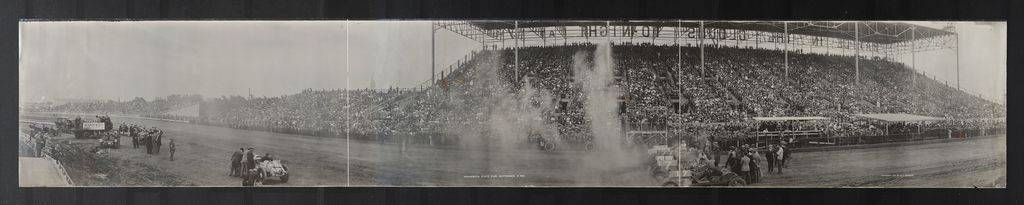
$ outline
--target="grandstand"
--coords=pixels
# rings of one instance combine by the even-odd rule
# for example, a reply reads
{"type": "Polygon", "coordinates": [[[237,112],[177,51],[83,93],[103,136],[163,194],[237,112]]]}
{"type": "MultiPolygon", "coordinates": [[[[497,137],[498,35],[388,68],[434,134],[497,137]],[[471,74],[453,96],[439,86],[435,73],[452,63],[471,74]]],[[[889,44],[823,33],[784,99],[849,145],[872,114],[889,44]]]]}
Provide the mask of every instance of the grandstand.
{"type": "MultiPolygon", "coordinates": [[[[526,85],[558,94],[558,112],[551,114],[563,128],[578,131],[590,126],[583,119],[579,83],[573,80],[572,58],[576,52],[594,53],[595,42],[612,42],[617,86],[625,91],[620,100],[620,113],[628,131],[664,130],[674,134],[683,134],[697,126],[699,130],[710,129],[712,134],[721,137],[748,136],[752,117],[821,116],[833,119],[831,129],[857,133],[871,133],[874,127],[868,124],[854,125],[858,114],[879,113],[900,113],[930,116],[957,121],[1005,116],[1005,107],[959,89],[958,84],[946,85],[909,65],[895,61],[893,56],[937,49],[956,49],[956,32],[951,28],[937,29],[904,23],[884,22],[647,22],[616,21],[606,22],[505,21],[436,22],[434,30],[453,32],[481,43],[481,49],[476,58],[442,72],[433,84],[445,90],[458,92],[456,98],[471,98],[492,93],[495,89],[481,89],[471,75],[478,74],[482,66],[494,66],[502,76],[500,84],[507,84],[513,94],[526,85]],[[481,65],[473,62],[487,61],[478,58],[501,58],[500,65],[481,65]],[[822,48],[830,52],[808,52],[814,48],[822,48]]],[[[461,109],[479,107],[452,105],[461,109]]]]}
{"type": "Polygon", "coordinates": [[[114,112],[185,120],[196,123],[237,128],[330,137],[350,134],[354,139],[375,140],[387,143],[402,140],[425,144],[453,144],[468,136],[495,134],[487,127],[499,123],[515,123],[495,120],[511,113],[528,113],[514,118],[533,129],[555,129],[558,140],[582,145],[592,139],[594,123],[587,118],[587,98],[575,65],[580,60],[592,64],[599,45],[609,41],[614,69],[614,87],[621,91],[617,111],[625,135],[645,139],[674,136],[699,136],[721,140],[749,137],[757,127],[754,117],[820,117],[829,119],[818,133],[836,136],[884,135],[880,127],[859,117],[864,114],[905,114],[944,119],[940,122],[915,126],[936,129],[969,129],[1005,117],[1005,107],[959,89],[959,83],[945,84],[909,65],[895,61],[894,56],[936,49],[956,49],[956,32],[952,29],[937,29],[905,23],[885,22],[743,22],[653,21],[570,22],[554,21],[442,21],[433,23],[434,32],[451,32],[480,43],[479,50],[467,51],[466,59],[439,71],[433,62],[433,75],[419,88],[308,90],[295,94],[275,97],[233,96],[206,99],[196,96],[176,97],[150,102],[140,101],[69,104],[39,109],[43,111],[114,112]]]}

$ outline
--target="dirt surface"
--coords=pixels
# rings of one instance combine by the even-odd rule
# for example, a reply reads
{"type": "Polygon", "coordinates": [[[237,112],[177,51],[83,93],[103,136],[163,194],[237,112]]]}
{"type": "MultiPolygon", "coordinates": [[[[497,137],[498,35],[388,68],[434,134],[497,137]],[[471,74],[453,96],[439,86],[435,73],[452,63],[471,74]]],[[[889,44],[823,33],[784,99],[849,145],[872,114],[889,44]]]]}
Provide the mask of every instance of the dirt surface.
{"type": "Polygon", "coordinates": [[[70,184],[64,180],[64,177],[60,174],[58,165],[46,159],[39,157],[18,157],[19,179],[19,186],[24,187],[54,187],[69,186],[70,184]]]}
{"type": "Polygon", "coordinates": [[[32,157],[19,157],[20,169],[26,174],[19,174],[19,180],[22,185],[32,187],[45,186],[46,180],[39,181],[39,177],[46,177],[50,180],[59,180],[63,181],[63,177],[54,177],[44,172],[51,172],[61,165],[72,180],[71,186],[193,186],[197,185],[182,180],[179,174],[166,172],[157,169],[145,163],[140,163],[111,156],[109,150],[97,148],[98,144],[97,140],[83,140],[75,139],[69,134],[60,134],[52,137],[48,137],[44,152],[61,164],[58,166],[54,161],[50,168],[34,166],[23,162],[30,163],[32,157]]]}
{"type": "MultiPolygon", "coordinates": [[[[109,156],[151,167],[159,172],[173,175],[187,185],[208,186],[240,186],[240,179],[228,176],[228,163],[231,153],[241,147],[254,147],[257,154],[270,153],[284,162],[291,176],[287,183],[267,182],[274,186],[503,186],[657,186],[657,182],[649,176],[641,165],[643,152],[637,149],[632,156],[603,156],[599,153],[576,151],[542,152],[524,145],[520,148],[484,148],[470,149],[447,147],[408,146],[403,153],[400,145],[385,145],[363,141],[350,140],[346,151],[346,140],[342,138],[326,138],[255,131],[128,117],[113,117],[114,123],[129,122],[164,130],[166,139],[175,139],[178,146],[174,161],[169,161],[166,144],[159,155],[146,155],[143,148],[131,149],[130,138],[122,138],[122,149],[109,150],[109,156]]],[[[991,137],[960,142],[823,152],[795,153],[786,174],[766,176],[765,182],[754,186],[807,186],[824,187],[847,186],[942,186],[969,187],[1005,183],[1005,137],[991,137]],[[901,175],[896,177],[882,175],[901,175]]],[[[53,115],[22,113],[21,119],[36,120],[52,120],[53,115]]]]}
{"type": "Polygon", "coordinates": [[[801,152],[793,153],[788,169],[784,169],[783,174],[768,175],[765,181],[754,186],[821,187],[1006,187],[1006,138],[1004,134],[956,141],[902,146],[815,152],[801,152]]]}

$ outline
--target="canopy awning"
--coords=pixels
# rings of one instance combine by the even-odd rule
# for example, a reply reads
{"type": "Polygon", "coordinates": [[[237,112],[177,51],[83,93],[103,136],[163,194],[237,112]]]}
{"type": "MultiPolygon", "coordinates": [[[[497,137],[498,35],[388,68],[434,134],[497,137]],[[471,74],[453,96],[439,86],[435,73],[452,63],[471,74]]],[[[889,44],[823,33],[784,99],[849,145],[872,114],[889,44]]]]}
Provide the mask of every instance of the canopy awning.
{"type": "Polygon", "coordinates": [[[925,116],[909,114],[901,113],[873,113],[871,114],[856,114],[856,116],[878,120],[892,122],[911,122],[934,121],[940,121],[946,119],[941,118],[925,116]]]}
{"type": "Polygon", "coordinates": [[[813,116],[806,116],[804,117],[754,117],[752,118],[756,121],[802,121],[821,120],[828,120],[832,119],[827,117],[813,116]]]}

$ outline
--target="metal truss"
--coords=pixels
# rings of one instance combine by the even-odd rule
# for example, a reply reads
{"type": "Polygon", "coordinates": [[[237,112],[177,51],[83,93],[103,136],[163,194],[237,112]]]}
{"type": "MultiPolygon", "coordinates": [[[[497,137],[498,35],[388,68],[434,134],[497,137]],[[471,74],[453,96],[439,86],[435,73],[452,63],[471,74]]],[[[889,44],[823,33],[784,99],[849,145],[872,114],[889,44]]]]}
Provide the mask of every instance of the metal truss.
{"type": "Polygon", "coordinates": [[[701,41],[708,45],[721,45],[729,42],[768,43],[783,44],[819,48],[830,48],[855,50],[859,48],[863,52],[894,55],[941,49],[956,49],[956,34],[946,35],[931,33],[918,33],[917,25],[885,22],[742,22],[704,21],[705,27],[700,27],[700,21],[661,21],[573,21],[574,25],[568,25],[558,22],[547,26],[519,28],[514,26],[523,23],[535,23],[539,21],[484,21],[493,24],[508,24],[504,27],[489,29],[480,28],[474,24],[481,21],[439,21],[434,23],[434,30],[446,30],[486,45],[513,44],[506,41],[518,41],[518,45],[546,45],[559,42],[566,42],[572,39],[586,41],[592,38],[610,38],[667,42],[701,41]]]}

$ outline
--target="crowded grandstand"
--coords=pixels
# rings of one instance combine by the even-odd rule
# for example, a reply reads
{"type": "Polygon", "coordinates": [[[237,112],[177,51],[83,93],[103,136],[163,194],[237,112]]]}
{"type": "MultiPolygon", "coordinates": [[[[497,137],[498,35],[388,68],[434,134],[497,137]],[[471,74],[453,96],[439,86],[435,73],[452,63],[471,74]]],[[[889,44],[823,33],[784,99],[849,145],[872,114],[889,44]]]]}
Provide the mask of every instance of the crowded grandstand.
{"type": "MultiPolygon", "coordinates": [[[[997,132],[1005,126],[1005,106],[966,92],[883,55],[865,56],[842,53],[806,52],[802,50],[722,43],[707,44],[704,35],[697,35],[701,44],[678,42],[610,42],[615,88],[620,90],[617,113],[625,133],[661,134],[663,139],[697,136],[717,142],[760,143],[761,138],[750,141],[758,132],[812,130],[819,131],[815,139],[872,136],[888,136],[953,130],[972,133],[987,129],[997,132]],[[903,114],[910,116],[930,116],[928,120],[880,120],[863,114],[903,114]],[[808,117],[821,117],[821,120],[777,123],[766,123],[757,117],[808,117]]],[[[438,145],[458,145],[467,132],[461,129],[486,126],[496,119],[492,116],[509,105],[501,103],[508,97],[528,101],[512,111],[537,111],[536,119],[542,127],[556,130],[542,134],[568,144],[587,144],[591,137],[593,124],[585,116],[587,99],[573,64],[580,59],[594,64],[597,44],[590,42],[569,42],[499,47],[485,41],[479,50],[471,51],[466,61],[460,62],[419,88],[305,90],[299,93],[280,96],[226,96],[207,98],[196,95],[174,95],[149,101],[139,98],[129,101],[76,102],[25,107],[26,111],[117,114],[179,120],[208,125],[327,137],[349,136],[360,140],[438,145]]],[[[533,23],[532,27],[491,22],[471,23],[436,25],[460,34],[473,29],[482,30],[482,34],[465,36],[475,39],[496,36],[491,31],[561,27],[560,35],[567,36],[566,25],[533,23]]],[[[619,22],[617,26],[665,26],[660,32],[677,33],[654,38],[680,38],[678,28],[705,29],[705,24],[670,22],[663,24],[619,22]],[[678,24],[676,32],[666,28],[678,24]]],[[[741,30],[761,34],[771,25],[718,23],[716,28],[725,31],[741,30]]],[[[877,37],[856,39],[879,45],[909,41],[906,37],[887,39],[877,37]]],[[[915,27],[921,38],[941,38],[942,30],[915,27]]],[[[587,27],[601,26],[614,27],[611,23],[576,25],[584,28],[577,35],[591,35],[587,27]]],[[[819,35],[805,28],[802,33],[786,24],[786,34],[819,35]]],[[[510,39],[526,41],[527,37],[508,33],[510,39]]],[[[835,30],[848,29],[849,24],[836,23],[835,30]]],[[[604,40],[593,35],[587,40],[597,42],[604,40]]],[[[848,143],[866,143],[861,139],[848,143]]],[[[802,23],[808,28],[814,23],[802,23]]],[[[838,142],[823,140],[825,144],[838,142]]]]}

